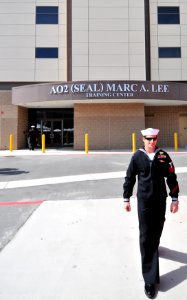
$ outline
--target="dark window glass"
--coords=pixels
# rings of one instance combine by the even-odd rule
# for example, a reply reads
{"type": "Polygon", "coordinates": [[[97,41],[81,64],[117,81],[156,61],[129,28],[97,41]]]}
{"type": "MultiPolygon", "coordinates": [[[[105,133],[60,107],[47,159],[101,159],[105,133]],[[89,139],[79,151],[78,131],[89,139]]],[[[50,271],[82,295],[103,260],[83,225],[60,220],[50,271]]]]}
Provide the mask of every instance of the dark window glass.
{"type": "Polygon", "coordinates": [[[35,57],[38,58],[58,58],[58,48],[36,48],[35,51],[35,57]]]}
{"type": "Polygon", "coordinates": [[[36,8],[36,12],[39,13],[43,14],[46,13],[53,14],[51,13],[56,14],[58,14],[58,6],[37,6],[36,8]]]}
{"type": "Polygon", "coordinates": [[[160,47],[159,50],[159,58],[181,58],[181,48],[179,47],[160,47]]]}
{"type": "Polygon", "coordinates": [[[180,18],[179,7],[158,7],[158,24],[180,24],[180,18]]]}
{"type": "Polygon", "coordinates": [[[58,24],[58,7],[56,6],[40,6],[36,7],[36,24],[58,24]]]}

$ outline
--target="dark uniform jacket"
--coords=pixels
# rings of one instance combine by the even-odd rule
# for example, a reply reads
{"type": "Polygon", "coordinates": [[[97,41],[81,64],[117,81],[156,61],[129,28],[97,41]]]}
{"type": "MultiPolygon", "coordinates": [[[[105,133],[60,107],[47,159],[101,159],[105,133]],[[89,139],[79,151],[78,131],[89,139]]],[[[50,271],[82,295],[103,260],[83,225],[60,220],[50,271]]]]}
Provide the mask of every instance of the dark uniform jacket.
{"type": "Polygon", "coordinates": [[[158,199],[158,197],[163,199],[167,197],[167,193],[165,181],[165,178],[170,191],[169,195],[173,198],[178,198],[179,189],[178,184],[176,177],[174,166],[172,161],[168,154],[163,149],[156,148],[156,152],[153,160],[151,161],[143,148],[138,150],[133,156],[130,163],[126,174],[125,181],[123,186],[124,190],[123,196],[126,200],[131,197],[133,192],[133,188],[136,181],[136,174],[138,177],[138,181],[137,198],[144,200],[150,200],[151,198],[158,199]]]}

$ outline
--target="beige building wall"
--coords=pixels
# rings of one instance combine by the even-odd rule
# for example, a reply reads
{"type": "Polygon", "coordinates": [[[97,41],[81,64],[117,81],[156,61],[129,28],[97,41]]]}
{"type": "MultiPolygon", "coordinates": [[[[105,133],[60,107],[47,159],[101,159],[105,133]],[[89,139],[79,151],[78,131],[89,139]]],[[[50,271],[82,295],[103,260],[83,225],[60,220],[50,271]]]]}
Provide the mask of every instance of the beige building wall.
{"type": "Polygon", "coordinates": [[[28,123],[28,109],[23,107],[18,106],[18,119],[17,136],[17,148],[20,149],[26,148],[28,145],[27,146],[27,141],[28,123]]]}
{"type": "Polygon", "coordinates": [[[59,1],[57,0],[51,0],[47,1],[39,0],[34,1],[30,0],[8,0],[4,1],[0,1],[0,81],[9,82],[31,82],[67,80],[67,29],[67,13],[66,0],[59,1]],[[36,6],[59,6],[59,25],[48,25],[44,24],[40,25],[36,25],[36,6]],[[35,47],[59,47],[59,59],[35,59],[35,47]]]}
{"type": "Polygon", "coordinates": [[[11,102],[12,101],[11,96],[11,92],[9,91],[0,91],[0,149],[2,150],[9,149],[9,138],[10,134],[13,134],[14,142],[14,149],[17,149],[17,134],[18,114],[18,109],[17,107],[12,105],[11,102]]]}
{"type": "Polygon", "coordinates": [[[150,21],[151,55],[151,80],[160,80],[183,81],[187,81],[187,2],[183,0],[150,0],[150,21]],[[157,6],[175,6],[179,7],[180,13],[180,24],[173,24],[169,25],[165,24],[161,25],[160,23],[158,26],[157,15],[157,6]],[[181,58],[158,58],[158,47],[181,47],[181,58]]]}
{"type": "Polygon", "coordinates": [[[25,148],[27,145],[26,139],[26,135],[28,127],[28,109],[26,108],[16,106],[11,104],[12,102],[12,92],[10,91],[0,91],[0,150],[4,150],[9,149],[9,142],[10,134],[14,135],[13,136],[13,149],[18,149],[25,148]]]}
{"type": "MultiPolygon", "coordinates": [[[[186,129],[187,127],[187,106],[183,105],[185,106],[146,106],[145,109],[145,126],[148,127],[158,128],[160,129],[159,138],[159,146],[163,147],[167,146],[168,147],[174,147],[174,132],[177,132],[178,134],[179,147],[184,147],[184,144],[182,142],[181,138],[183,133],[180,128],[180,118],[181,116],[186,118],[185,124],[184,125],[184,129],[186,129]]],[[[186,143],[185,145],[187,145],[187,140],[186,138],[186,143]]]]}
{"type": "Polygon", "coordinates": [[[72,0],[72,80],[145,80],[145,42],[144,7],[144,0],[128,1],[130,0],[72,0]]]}
{"type": "Polygon", "coordinates": [[[84,137],[87,132],[89,136],[89,150],[100,149],[132,149],[132,133],[136,132],[138,137],[137,141],[137,145],[141,144],[139,133],[141,129],[145,126],[144,119],[144,104],[76,104],[74,110],[74,148],[77,150],[84,149],[84,137]]]}
{"type": "Polygon", "coordinates": [[[142,147],[142,137],[140,133],[141,129],[149,127],[158,128],[160,129],[158,146],[163,147],[170,147],[174,149],[174,132],[177,132],[178,136],[179,148],[187,148],[187,106],[144,106],[144,104],[76,104],[74,114],[74,126],[75,130],[74,143],[74,148],[77,150],[84,150],[84,141],[85,133],[88,133],[89,137],[89,150],[110,149],[132,149],[132,133],[135,132],[137,137],[137,147],[142,147]],[[180,126],[181,117],[183,121],[182,126],[180,126]]]}

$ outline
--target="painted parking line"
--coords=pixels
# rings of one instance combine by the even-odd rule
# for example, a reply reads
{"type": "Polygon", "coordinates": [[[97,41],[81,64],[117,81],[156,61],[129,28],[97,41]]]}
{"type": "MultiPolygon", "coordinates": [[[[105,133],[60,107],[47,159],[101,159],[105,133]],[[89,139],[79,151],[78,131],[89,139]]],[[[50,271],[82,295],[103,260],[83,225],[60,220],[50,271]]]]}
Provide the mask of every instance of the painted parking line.
{"type": "MultiPolygon", "coordinates": [[[[59,177],[43,178],[39,179],[23,180],[1,182],[0,185],[0,189],[7,189],[20,188],[37,186],[46,185],[60,184],[67,183],[80,182],[87,181],[102,180],[111,179],[124,178],[127,172],[123,171],[119,171],[117,172],[97,173],[88,174],[64,176],[59,177]]],[[[183,173],[187,173],[187,167],[179,167],[175,169],[177,174],[183,173]]]]}
{"type": "Polygon", "coordinates": [[[38,179],[27,180],[23,180],[6,182],[1,182],[0,185],[0,189],[8,189],[15,188],[28,187],[46,185],[59,184],[64,183],[68,183],[86,181],[100,180],[105,179],[118,178],[122,178],[126,175],[125,174],[124,170],[123,172],[113,172],[103,173],[87,174],[68,176],[55,177],[38,179]]]}

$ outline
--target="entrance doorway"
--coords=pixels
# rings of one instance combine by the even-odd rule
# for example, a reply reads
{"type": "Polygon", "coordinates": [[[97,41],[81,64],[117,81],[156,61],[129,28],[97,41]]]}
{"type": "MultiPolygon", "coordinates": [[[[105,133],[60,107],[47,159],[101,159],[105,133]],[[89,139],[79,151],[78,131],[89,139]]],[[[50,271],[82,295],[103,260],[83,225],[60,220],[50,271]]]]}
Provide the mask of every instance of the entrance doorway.
{"type": "MultiPolygon", "coordinates": [[[[45,141],[46,147],[53,147],[57,148],[68,147],[73,147],[74,141],[74,110],[69,108],[62,109],[29,109],[28,114],[28,119],[29,121],[28,126],[35,125],[40,137],[45,133],[45,141]]],[[[41,147],[41,138],[38,138],[38,146],[41,147]]]]}
{"type": "Polygon", "coordinates": [[[179,116],[179,146],[182,147],[187,147],[187,116],[179,116]]]}
{"type": "Polygon", "coordinates": [[[45,138],[46,146],[53,147],[62,147],[63,145],[63,120],[49,120],[45,121],[41,121],[41,134],[45,134],[45,138]]]}

